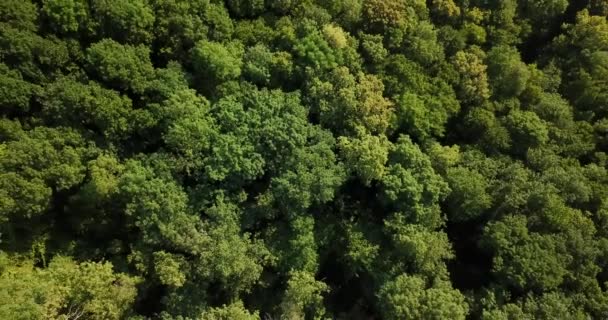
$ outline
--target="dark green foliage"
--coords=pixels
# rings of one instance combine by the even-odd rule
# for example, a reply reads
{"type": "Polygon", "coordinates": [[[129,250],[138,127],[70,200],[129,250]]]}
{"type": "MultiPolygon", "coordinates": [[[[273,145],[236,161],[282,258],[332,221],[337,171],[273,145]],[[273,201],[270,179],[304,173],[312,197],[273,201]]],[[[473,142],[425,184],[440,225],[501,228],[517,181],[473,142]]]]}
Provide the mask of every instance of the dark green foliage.
{"type": "Polygon", "coordinates": [[[131,43],[135,44],[142,43],[149,43],[153,38],[152,30],[155,18],[154,14],[147,0],[124,1],[116,0],[94,0],[90,2],[91,16],[89,22],[89,27],[97,38],[111,38],[122,43],[131,43]]]}
{"type": "Polygon", "coordinates": [[[39,97],[42,107],[42,113],[50,124],[69,126],[80,129],[91,129],[111,141],[119,141],[127,138],[136,129],[146,123],[140,123],[140,117],[151,117],[142,110],[133,110],[132,101],[127,97],[119,95],[116,91],[105,89],[94,82],[90,84],[81,84],[71,79],[63,78],[46,86],[43,94],[39,97]]]}
{"type": "Polygon", "coordinates": [[[28,1],[7,0],[2,2],[0,5],[0,21],[16,29],[34,32],[38,29],[37,22],[39,13],[35,4],[28,1]]]}
{"type": "Polygon", "coordinates": [[[525,152],[530,148],[538,147],[544,144],[548,141],[548,131],[543,120],[539,118],[536,114],[528,111],[513,110],[506,118],[506,125],[511,135],[513,142],[513,147],[515,152],[525,152]]]}
{"type": "Polygon", "coordinates": [[[607,0],[427,0],[0,0],[0,319],[174,319],[178,320],[331,319],[604,319],[608,314],[608,6],[607,0]]]}
{"type": "Polygon", "coordinates": [[[525,216],[508,216],[502,221],[489,224],[485,230],[484,246],[496,253],[493,263],[493,270],[507,287],[512,287],[518,290],[531,290],[537,292],[541,292],[554,289],[561,284],[567,272],[566,267],[569,263],[570,257],[566,254],[563,242],[557,237],[528,232],[525,216]]]}
{"type": "Polygon", "coordinates": [[[122,45],[112,40],[105,39],[87,48],[87,63],[91,73],[97,75],[107,86],[116,88],[122,90],[130,90],[135,93],[141,94],[147,87],[148,83],[154,76],[154,69],[150,61],[149,54],[149,49],[142,45],[138,46],[122,45]]]}
{"type": "Polygon", "coordinates": [[[400,275],[393,280],[384,284],[380,290],[379,297],[383,302],[383,313],[386,318],[397,319],[443,319],[447,318],[456,319],[464,319],[468,312],[468,308],[461,293],[453,289],[447,283],[440,283],[432,287],[427,287],[424,280],[416,276],[400,275]]]}
{"type": "Polygon", "coordinates": [[[2,64],[0,66],[0,103],[3,113],[8,114],[19,112],[25,112],[29,111],[30,105],[30,101],[36,88],[36,86],[24,80],[19,72],[15,70],[10,70],[6,65],[2,64]]]}
{"type": "Polygon", "coordinates": [[[263,12],[264,8],[264,0],[227,0],[226,2],[229,9],[235,16],[240,17],[248,17],[255,16],[263,12]]]}
{"type": "Polygon", "coordinates": [[[448,187],[441,177],[434,172],[429,157],[422,152],[417,145],[413,143],[409,137],[401,136],[391,150],[386,174],[382,178],[382,199],[387,203],[388,207],[401,212],[409,222],[420,224],[432,228],[440,227],[442,220],[440,209],[438,205],[445,197],[448,187]]]}
{"type": "Polygon", "coordinates": [[[448,199],[450,219],[454,221],[464,221],[477,218],[486,210],[490,208],[492,204],[492,199],[487,192],[488,184],[485,177],[479,173],[463,167],[448,168],[447,175],[449,185],[452,190],[448,199]]]}
{"type": "Polygon", "coordinates": [[[0,298],[3,302],[0,314],[3,318],[18,319],[76,318],[84,316],[89,319],[120,319],[129,314],[131,306],[135,299],[137,292],[136,286],[140,279],[124,274],[114,272],[112,264],[107,262],[94,263],[90,262],[76,263],[70,258],[57,256],[51,260],[47,268],[42,270],[33,267],[32,261],[17,257],[10,257],[2,252],[2,262],[0,278],[3,284],[0,294],[0,298]],[[9,259],[15,263],[8,264],[9,259]]]}
{"type": "Polygon", "coordinates": [[[215,83],[236,79],[240,76],[241,72],[243,49],[239,43],[233,42],[226,45],[216,42],[202,41],[197,43],[194,49],[192,58],[194,70],[204,79],[208,79],[215,83]]]}
{"type": "Polygon", "coordinates": [[[10,132],[12,136],[2,137],[2,146],[0,153],[0,167],[2,171],[2,218],[12,217],[29,218],[43,213],[50,208],[52,193],[64,191],[76,186],[83,181],[85,174],[84,162],[89,155],[84,139],[74,130],[67,128],[61,128],[55,129],[41,126],[29,131],[23,131],[18,122],[10,124],[10,120],[2,119],[2,129],[10,132]]]}
{"type": "Polygon", "coordinates": [[[69,54],[66,42],[63,42],[54,37],[50,37],[44,38],[33,32],[22,28],[16,28],[4,22],[0,22],[0,56],[3,62],[10,68],[19,71],[25,79],[37,84],[48,80],[58,75],[62,69],[66,67],[69,62],[69,54]]]}
{"type": "Polygon", "coordinates": [[[342,57],[339,48],[333,48],[322,35],[319,31],[312,31],[303,38],[298,40],[294,46],[295,56],[299,58],[301,64],[320,71],[330,70],[339,66],[342,62],[342,57]]]}
{"type": "Polygon", "coordinates": [[[488,73],[492,86],[494,95],[498,98],[508,98],[515,97],[521,94],[524,90],[530,77],[530,73],[527,66],[520,60],[518,51],[512,47],[502,46],[496,46],[488,54],[487,58],[488,64],[488,73]]]}
{"type": "Polygon", "coordinates": [[[85,34],[91,32],[89,24],[90,15],[88,5],[85,1],[77,0],[78,1],[66,0],[47,0],[43,2],[42,12],[50,28],[52,28],[57,34],[64,35],[78,35],[79,31],[85,34]]]}

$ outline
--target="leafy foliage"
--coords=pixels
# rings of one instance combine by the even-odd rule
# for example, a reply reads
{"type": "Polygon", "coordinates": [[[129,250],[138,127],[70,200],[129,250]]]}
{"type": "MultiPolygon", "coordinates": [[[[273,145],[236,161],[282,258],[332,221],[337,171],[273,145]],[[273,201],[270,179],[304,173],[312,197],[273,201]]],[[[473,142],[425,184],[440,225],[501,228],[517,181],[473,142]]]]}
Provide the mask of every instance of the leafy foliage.
{"type": "Polygon", "coordinates": [[[605,319],[608,311],[608,1],[553,0],[274,0],[0,0],[0,319],[605,319]]]}

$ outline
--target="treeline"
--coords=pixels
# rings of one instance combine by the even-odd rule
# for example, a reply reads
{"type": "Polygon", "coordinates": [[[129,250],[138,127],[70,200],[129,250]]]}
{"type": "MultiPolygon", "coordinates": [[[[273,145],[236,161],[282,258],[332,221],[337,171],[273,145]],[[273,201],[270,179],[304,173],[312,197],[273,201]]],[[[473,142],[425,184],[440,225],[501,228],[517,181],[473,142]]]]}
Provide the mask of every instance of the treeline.
{"type": "Polygon", "coordinates": [[[608,0],[331,0],[1,0],[0,5],[0,319],[236,319],[606,319],[608,311],[608,0]]]}

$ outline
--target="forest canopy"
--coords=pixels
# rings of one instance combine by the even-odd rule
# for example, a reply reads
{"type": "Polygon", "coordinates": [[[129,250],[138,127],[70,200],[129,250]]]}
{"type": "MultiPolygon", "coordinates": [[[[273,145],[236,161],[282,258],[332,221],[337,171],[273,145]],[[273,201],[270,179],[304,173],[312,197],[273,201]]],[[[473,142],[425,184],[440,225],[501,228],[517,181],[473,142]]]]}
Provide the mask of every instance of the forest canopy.
{"type": "Polygon", "coordinates": [[[311,319],[606,319],[608,315],[608,0],[589,0],[1,0],[0,5],[0,319],[198,320],[311,319]]]}

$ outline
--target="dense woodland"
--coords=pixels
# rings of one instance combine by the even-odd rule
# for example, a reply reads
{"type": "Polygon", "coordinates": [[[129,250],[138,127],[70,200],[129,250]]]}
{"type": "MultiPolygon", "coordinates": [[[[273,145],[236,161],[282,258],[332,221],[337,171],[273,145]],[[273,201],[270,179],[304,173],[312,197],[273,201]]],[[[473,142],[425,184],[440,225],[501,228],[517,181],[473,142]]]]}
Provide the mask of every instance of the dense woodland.
{"type": "Polygon", "coordinates": [[[244,320],[255,319],[475,319],[498,320],[541,319],[608,319],[608,0],[0,0],[0,319],[164,319],[244,320]]]}

